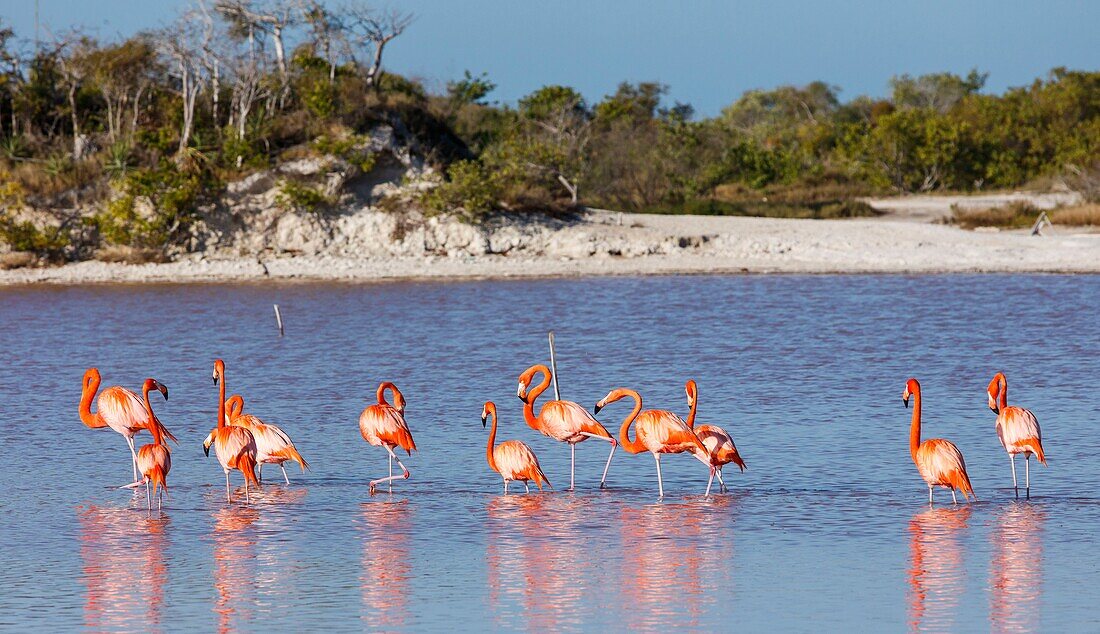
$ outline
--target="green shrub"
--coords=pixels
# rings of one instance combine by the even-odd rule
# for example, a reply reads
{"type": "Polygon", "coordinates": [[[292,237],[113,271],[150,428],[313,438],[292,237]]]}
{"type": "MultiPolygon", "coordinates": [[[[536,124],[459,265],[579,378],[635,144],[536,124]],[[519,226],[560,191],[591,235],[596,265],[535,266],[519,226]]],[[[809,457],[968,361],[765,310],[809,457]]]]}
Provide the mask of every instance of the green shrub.
{"type": "Polygon", "coordinates": [[[173,165],[165,163],[155,169],[145,169],[132,171],[120,183],[120,195],[107,203],[104,209],[92,219],[102,238],[107,244],[159,249],[173,243],[184,234],[184,229],[196,218],[196,208],[203,197],[219,189],[216,182],[200,173],[181,171],[173,165]],[[137,212],[139,201],[147,202],[152,209],[148,217],[137,212]]]}
{"type": "Polygon", "coordinates": [[[312,144],[314,149],[319,153],[338,157],[357,167],[363,173],[368,173],[375,167],[376,157],[372,152],[357,148],[369,143],[369,136],[352,134],[341,138],[334,138],[327,135],[322,135],[316,138],[312,144]]]}
{"type": "Polygon", "coordinates": [[[42,229],[29,221],[16,221],[8,212],[0,212],[0,240],[10,246],[12,250],[33,253],[39,257],[52,261],[62,260],[64,248],[70,245],[71,241],[70,233],[64,225],[54,228],[42,229]]]}
{"type": "Polygon", "coordinates": [[[286,211],[304,210],[315,214],[334,203],[320,191],[309,185],[291,180],[284,180],[279,183],[279,191],[276,195],[275,202],[286,211]]]}
{"type": "Polygon", "coordinates": [[[451,164],[447,171],[447,181],[423,195],[423,202],[429,210],[438,213],[452,213],[468,222],[476,222],[482,219],[497,207],[502,185],[496,175],[479,162],[463,160],[451,164]]]}

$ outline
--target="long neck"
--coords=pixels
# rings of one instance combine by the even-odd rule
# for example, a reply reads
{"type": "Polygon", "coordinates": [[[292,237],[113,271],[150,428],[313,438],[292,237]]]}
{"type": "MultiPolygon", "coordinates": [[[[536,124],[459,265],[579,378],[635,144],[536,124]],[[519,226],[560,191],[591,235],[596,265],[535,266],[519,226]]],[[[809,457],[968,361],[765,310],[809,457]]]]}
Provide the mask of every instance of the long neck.
{"type": "Polygon", "coordinates": [[[642,401],[640,395],[636,392],[631,390],[626,393],[633,398],[635,402],[635,406],[624,420],[620,430],[620,442],[626,451],[633,453],[640,453],[646,449],[644,445],[636,439],[632,441],[629,437],[629,428],[640,412],[642,407],[642,401]]]}
{"type": "Polygon", "coordinates": [[[550,371],[547,367],[539,365],[536,371],[542,374],[543,379],[528,392],[527,397],[524,401],[524,417],[527,424],[533,428],[537,428],[537,419],[534,412],[534,406],[535,402],[550,385],[552,379],[550,371]]]}
{"type": "Polygon", "coordinates": [[[491,410],[492,424],[488,438],[486,454],[487,461],[491,469],[497,472],[497,467],[493,451],[495,442],[495,437],[497,429],[497,415],[495,410],[491,410]]]}
{"type": "Polygon", "coordinates": [[[692,402],[687,419],[685,421],[689,428],[693,429],[696,416],[697,404],[697,395],[692,401],[692,402]]]}
{"type": "Polygon", "coordinates": [[[1007,379],[1002,375],[999,382],[999,410],[1002,411],[1007,407],[1007,379]]]}
{"type": "Polygon", "coordinates": [[[219,429],[225,427],[225,410],[226,388],[225,384],[224,371],[219,371],[219,388],[218,409],[217,426],[219,429]]]}
{"type": "Polygon", "coordinates": [[[385,397],[385,392],[387,389],[396,394],[398,391],[395,385],[391,382],[386,381],[380,384],[377,390],[376,396],[377,398],[377,403],[381,405],[389,405],[389,404],[385,397]]]}
{"type": "Polygon", "coordinates": [[[163,436],[161,432],[161,426],[152,409],[149,397],[150,390],[149,386],[143,386],[143,396],[145,408],[151,422],[150,429],[154,439],[154,444],[159,445],[164,445],[163,436]]]}
{"type": "Polygon", "coordinates": [[[910,451],[914,457],[920,445],[921,429],[921,392],[918,390],[913,393],[914,400],[910,436],[910,451]]]}
{"type": "Polygon", "coordinates": [[[91,406],[100,385],[100,378],[98,373],[94,373],[83,383],[79,412],[81,421],[88,426],[96,426],[98,423],[98,415],[91,412],[91,406]]]}

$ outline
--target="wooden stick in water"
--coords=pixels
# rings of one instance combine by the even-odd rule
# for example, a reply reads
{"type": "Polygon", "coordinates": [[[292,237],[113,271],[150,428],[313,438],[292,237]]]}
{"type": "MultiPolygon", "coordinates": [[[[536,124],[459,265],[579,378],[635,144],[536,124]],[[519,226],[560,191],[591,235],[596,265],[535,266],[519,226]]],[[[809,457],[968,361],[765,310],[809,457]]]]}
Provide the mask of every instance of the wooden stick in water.
{"type": "Polygon", "coordinates": [[[555,393],[555,400],[561,400],[558,379],[558,372],[556,366],[556,362],[554,342],[554,332],[550,331],[548,335],[549,341],[551,367],[554,391],[555,393]]]}
{"type": "Polygon", "coordinates": [[[280,336],[284,336],[284,327],[283,322],[278,304],[274,304],[274,310],[276,318],[280,336]]]}

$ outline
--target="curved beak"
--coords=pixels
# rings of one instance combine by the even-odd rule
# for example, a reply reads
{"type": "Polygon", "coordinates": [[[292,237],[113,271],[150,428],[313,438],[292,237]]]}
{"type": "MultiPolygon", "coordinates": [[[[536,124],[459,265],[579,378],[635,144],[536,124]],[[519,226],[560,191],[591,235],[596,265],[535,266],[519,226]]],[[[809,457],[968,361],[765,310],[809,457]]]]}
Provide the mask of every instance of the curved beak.
{"type": "Polygon", "coordinates": [[[213,384],[216,386],[218,382],[218,378],[216,374],[212,376],[212,377],[213,384]]]}
{"type": "Polygon", "coordinates": [[[487,426],[486,420],[487,422],[487,416],[483,411],[481,418],[483,424],[483,428],[487,426]]]}
{"type": "Polygon", "coordinates": [[[998,407],[994,405],[990,405],[989,408],[993,413],[998,414],[999,414],[999,409],[998,407]]]}
{"type": "Polygon", "coordinates": [[[168,400],[168,387],[158,382],[158,389],[162,394],[164,398],[164,400],[168,400]]]}
{"type": "Polygon", "coordinates": [[[592,411],[596,414],[598,414],[601,409],[603,407],[600,402],[596,403],[592,411]]]}
{"type": "Polygon", "coordinates": [[[211,446],[203,444],[205,445],[203,447],[205,456],[208,457],[209,455],[209,451],[210,447],[211,446]]]}
{"type": "Polygon", "coordinates": [[[517,397],[521,400],[525,400],[525,388],[524,383],[520,382],[517,389],[517,397]]]}
{"type": "Polygon", "coordinates": [[[909,398],[908,396],[904,396],[903,398],[903,402],[906,408],[908,408],[909,404],[909,398]]]}

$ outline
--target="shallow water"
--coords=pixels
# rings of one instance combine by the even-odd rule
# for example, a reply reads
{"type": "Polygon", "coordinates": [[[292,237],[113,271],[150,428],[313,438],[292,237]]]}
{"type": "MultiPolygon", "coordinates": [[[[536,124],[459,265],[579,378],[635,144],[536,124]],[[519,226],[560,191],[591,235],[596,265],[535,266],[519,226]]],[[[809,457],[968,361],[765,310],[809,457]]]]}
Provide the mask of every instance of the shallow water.
{"type": "MultiPolygon", "coordinates": [[[[0,596],[0,628],[119,630],[452,629],[643,629],[671,623],[693,629],[900,629],[1096,630],[1100,585],[1093,532],[1100,521],[1099,469],[1093,445],[1098,409],[1093,381],[1100,372],[1100,277],[1024,276],[745,276],[356,285],[119,286],[0,289],[0,390],[5,411],[0,429],[0,557],[6,585],[0,596]],[[686,412],[682,382],[692,376],[700,385],[699,420],[730,430],[749,468],[725,471],[732,493],[702,499],[706,469],[687,455],[662,460],[667,498],[657,502],[653,458],[616,452],[605,491],[597,487],[608,447],[590,440],[577,447],[577,491],[568,494],[569,450],[523,425],[515,378],[529,364],[547,361],[545,331],[556,328],[563,396],[589,407],[615,386],[634,387],[650,406],[686,412]],[[171,495],[163,512],[147,514],[143,497],[112,488],[131,480],[128,450],[118,433],[84,428],[77,415],[81,373],[95,364],[105,383],[137,388],[147,375],[167,383],[172,398],[153,407],[182,442],[173,448],[171,495]],[[247,410],[287,430],[314,469],[284,486],[274,468],[252,505],[225,505],[222,473],[200,444],[216,421],[217,392],[209,380],[212,360],[226,360],[228,390],[245,394],[247,410]],[[980,503],[953,508],[944,490],[932,510],[907,450],[909,414],[899,398],[908,375],[922,379],[926,437],[947,436],[963,450],[980,503]],[[1032,408],[1043,427],[1050,468],[1032,465],[1032,499],[1014,500],[1008,459],[997,441],[983,388],[997,369],[1008,373],[1010,402],[1032,408]],[[386,471],[385,452],[360,440],[356,418],[385,378],[397,382],[409,400],[406,414],[420,451],[405,461],[413,476],[371,499],[365,483],[386,471]],[[558,492],[505,495],[484,461],[486,433],[478,417],[487,398],[501,408],[500,439],[519,438],[531,444],[558,492]],[[279,339],[270,305],[278,301],[288,325],[279,339]]],[[[630,408],[625,401],[600,412],[614,430],[630,408]]]]}

